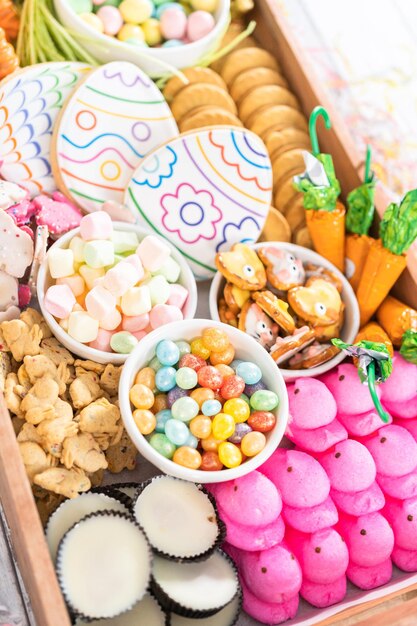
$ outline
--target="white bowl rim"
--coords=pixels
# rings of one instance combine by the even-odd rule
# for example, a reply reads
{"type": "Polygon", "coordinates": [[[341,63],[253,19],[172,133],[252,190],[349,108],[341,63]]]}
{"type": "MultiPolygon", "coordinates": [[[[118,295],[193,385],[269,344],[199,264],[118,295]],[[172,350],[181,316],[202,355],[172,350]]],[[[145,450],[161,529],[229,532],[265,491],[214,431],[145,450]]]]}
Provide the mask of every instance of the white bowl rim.
{"type": "MultiPolygon", "coordinates": [[[[353,342],[360,328],[360,316],[359,307],[356,296],[349,282],[344,274],[329,261],[316,252],[305,247],[290,243],[284,242],[266,241],[264,242],[248,243],[247,245],[256,250],[268,246],[287,250],[294,253],[295,256],[300,253],[304,256],[308,255],[312,263],[324,266],[336,274],[343,284],[343,289],[346,293],[349,304],[345,301],[345,305],[350,307],[352,318],[352,337],[346,340],[348,343],[353,342]]],[[[328,361],[316,367],[303,370],[291,370],[277,366],[286,381],[292,381],[298,378],[317,377],[321,375],[340,364],[346,357],[345,353],[342,351],[328,361]]],[[[217,303],[219,291],[221,283],[224,278],[221,273],[217,271],[211,283],[209,297],[209,303],[210,315],[213,320],[219,320],[217,303]]]]}
{"type": "MultiPolygon", "coordinates": [[[[168,47],[156,47],[136,48],[116,38],[97,31],[88,24],[79,18],[79,14],[77,14],[66,0],[54,0],[54,5],[58,4],[71,14],[72,18],[80,23],[81,28],[98,41],[109,46],[109,38],[112,45],[121,50],[124,49],[135,50],[138,54],[138,60],[140,60],[141,50],[145,61],[145,55],[151,57],[160,58],[169,64],[169,58],[172,53],[172,48],[168,47]]],[[[221,34],[221,28],[225,28],[225,20],[230,11],[230,0],[219,0],[219,6],[217,9],[217,15],[214,28],[202,38],[196,41],[184,44],[177,48],[185,51],[185,53],[193,52],[197,48],[206,43],[208,39],[213,39],[221,34]]]]}
{"type": "MultiPolygon", "coordinates": [[[[277,448],[284,437],[288,421],[289,404],[287,391],[284,379],[272,358],[253,338],[230,326],[217,321],[202,319],[194,319],[175,322],[159,328],[148,334],[129,356],[123,367],[118,390],[120,410],[125,427],[132,441],[142,456],[166,474],[198,483],[217,483],[235,479],[245,475],[255,470],[267,460],[277,448]],[[134,421],[129,396],[129,392],[135,376],[141,367],[145,367],[149,361],[139,365],[141,354],[154,349],[159,340],[169,337],[169,330],[184,328],[184,335],[183,340],[200,333],[203,327],[217,327],[225,330],[231,338],[248,344],[250,350],[254,355],[258,355],[276,379],[276,386],[274,390],[279,398],[279,405],[274,411],[277,415],[277,421],[275,427],[267,436],[267,442],[263,450],[257,455],[247,460],[236,468],[230,468],[217,471],[194,470],[182,466],[164,457],[152,448],[146,439],[139,431],[134,421]]],[[[260,365],[263,372],[266,368],[260,365]]]]}
{"type": "MultiPolygon", "coordinates": [[[[76,341],[62,328],[51,314],[44,307],[45,284],[47,269],[47,257],[50,249],[65,247],[80,230],[80,226],[69,231],[56,240],[49,249],[39,269],[37,280],[37,299],[43,316],[52,333],[65,347],[80,358],[92,360],[102,364],[112,363],[118,365],[123,364],[129,355],[101,351],[76,341]]],[[[188,298],[185,306],[187,311],[187,320],[194,317],[197,307],[198,298],[196,280],[186,260],[174,245],[168,241],[144,227],[126,222],[112,221],[114,230],[130,231],[142,236],[152,235],[163,240],[170,248],[172,256],[179,264],[189,292],[188,298]]]]}

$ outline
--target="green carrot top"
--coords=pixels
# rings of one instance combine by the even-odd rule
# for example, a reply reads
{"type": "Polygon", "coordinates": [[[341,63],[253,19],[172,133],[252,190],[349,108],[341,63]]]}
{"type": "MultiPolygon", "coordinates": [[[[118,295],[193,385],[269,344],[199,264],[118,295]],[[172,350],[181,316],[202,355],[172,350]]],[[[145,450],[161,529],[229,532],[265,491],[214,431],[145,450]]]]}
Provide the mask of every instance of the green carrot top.
{"type": "Polygon", "coordinates": [[[408,361],[417,365],[417,331],[412,329],[408,329],[404,334],[402,338],[402,344],[400,350],[400,354],[408,361]]]}
{"type": "Polygon", "coordinates": [[[315,155],[305,152],[304,155],[306,169],[304,173],[298,176],[294,177],[294,184],[296,188],[304,194],[303,199],[305,209],[333,211],[336,206],[337,199],[340,194],[340,184],[336,177],[333,162],[331,156],[327,154],[319,154],[315,155]]]}
{"type": "Polygon", "coordinates": [[[380,234],[383,246],[392,253],[397,255],[401,255],[405,253],[417,237],[417,188],[406,194],[400,204],[391,203],[386,210],[380,225],[380,234]]]}
{"type": "Polygon", "coordinates": [[[374,205],[375,185],[375,181],[373,178],[370,182],[366,182],[351,191],[346,198],[348,209],[346,217],[346,227],[349,232],[361,235],[367,235],[372,224],[375,209],[374,205]]]}

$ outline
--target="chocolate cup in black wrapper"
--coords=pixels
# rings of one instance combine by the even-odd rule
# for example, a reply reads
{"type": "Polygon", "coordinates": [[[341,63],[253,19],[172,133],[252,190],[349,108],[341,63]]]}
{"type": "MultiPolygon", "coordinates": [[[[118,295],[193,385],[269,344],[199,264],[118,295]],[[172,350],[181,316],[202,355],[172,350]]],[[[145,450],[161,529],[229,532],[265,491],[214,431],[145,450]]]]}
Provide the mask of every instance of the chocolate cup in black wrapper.
{"type": "MultiPolygon", "coordinates": [[[[226,533],[226,528],[219,516],[215,500],[212,496],[201,484],[197,484],[170,476],[160,475],[148,480],[140,484],[135,501],[132,506],[132,512],[135,518],[144,530],[155,554],[159,555],[166,559],[182,562],[194,562],[204,560],[214,553],[216,549],[220,547],[224,541],[226,533]],[[171,495],[173,485],[177,483],[186,489],[194,489],[205,496],[211,509],[205,512],[210,516],[206,519],[211,523],[215,523],[217,528],[217,532],[210,545],[204,545],[202,550],[198,550],[191,554],[185,554],[180,552],[178,548],[178,534],[182,527],[176,528],[172,525],[172,551],[163,550],[154,539],[155,525],[150,528],[138,517],[136,509],[137,504],[145,490],[152,485],[155,485],[157,481],[163,481],[165,484],[165,493],[171,495]],[[209,517],[213,517],[212,521],[209,517]]],[[[184,505],[184,501],[178,496],[178,510],[180,516],[184,505]]],[[[201,528],[203,528],[204,517],[205,513],[203,511],[201,522],[201,528]]],[[[192,530],[195,534],[198,526],[198,521],[192,530]]],[[[164,522],[163,517],[160,522],[164,522]]],[[[154,510],[152,506],[150,510],[154,510]]]]}
{"type": "MultiPolygon", "coordinates": [[[[148,592],[142,600],[135,604],[132,609],[114,618],[109,618],[105,620],[95,620],[90,622],[91,626],[103,626],[107,624],[110,626],[169,626],[169,617],[164,611],[156,599],[148,592]],[[151,617],[149,614],[149,601],[151,601],[152,611],[157,611],[151,617]],[[145,610],[146,615],[142,614],[145,610]]],[[[85,626],[89,622],[77,619],[74,626],[85,626]]]]}
{"type": "MultiPolygon", "coordinates": [[[[100,511],[88,515],[71,527],[63,537],[58,548],[56,566],[57,577],[65,600],[69,608],[71,615],[87,622],[118,616],[132,609],[135,604],[141,600],[149,589],[152,561],[152,551],[146,536],[139,524],[130,515],[113,511],[100,511]],[[124,552],[124,560],[128,556],[135,567],[140,562],[141,568],[136,572],[142,577],[137,586],[137,592],[132,588],[131,597],[123,608],[115,608],[114,613],[105,609],[100,613],[99,608],[93,607],[88,608],[80,606],[79,598],[75,599],[70,597],[74,590],[68,590],[69,581],[65,580],[70,574],[66,571],[67,567],[65,563],[65,552],[68,548],[68,542],[76,540],[76,533],[81,527],[85,531],[89,524],[92,528],[87,530],[91,533],[90,539],[84,539],[85,545],[80,553],[85,556],[90,541],[98,540],[99,534],[95,534],[93,521],[100,518],[110,519],[117,518],[130,526],[135,528],[137,532],[136,539],[138,539],[136,554],[134,549],[133,542],[130,550],[124,552]]],[[[114,571],[118,549],[117,538],[109,524],[108,541],[106,537],[101,547],[114,546],[114,558],[111,565],[109,561],[109,571],[114,571]]],[[[131,580],[132,572],[127,571],[123,585],[118,581],[119,587],[115,589],[110,582],[106,598],[118,598],[121,592],[131,580]]],[[[78,566],[77,575],[86,577],[86,585],[88,573],[82,569],[94,561],[74,564],[73,567],[78,566]]],[[[103,578],[99,574],[97,578],[96,587],[103,587],[103,578]]],[[[119,537],[125,536],[127,531],[127,525],[124,531],[119,537]]],[[[80,554],[79,546],[72,546],[80,554]]],[[[91,554],[92,559],[96,558],[91,554]]]]}
{"type": "Polygon", "coordinates": [[[151,589],[165,611],[172,612],[185,617],[194,618],[208,617],[217,613],[233,600],[240,591],[240,586],[236,566],[230,557],[220,550],[216,550],[206,561],[180,563],[156,557],[153,564],[151,583],[151,589]],[[172,579],[177,582],[183,578],[185,588],[190,590],[190,597],[185,601],[175,597],[161,580],[157,567],[163,562],[172,570],[172,579]],[[201,607],[201,597],[196,597],[197,590],[190,588],[190,582],[198,578],[198,572],[203,571],[205,567],[213,569],[212,588],[204,590],[205,607],[201,607]],[[215,564],[221,563],[223,559],[223,567],[227,564],[230,583],[230,594],[225,591],[226,580],[222,580],[221,575],[226,573],[226,568],[220,573],[218,567],[216,572],[215,564]],[[223,598],[219,598],[219,592],[223,592],[223,598]],[[214,600],[217,594],[218,600],[214,600]]]}
{"type": "Polygon", "coordinates": [[[101,493],[112,497],[118,500],[124,504],[127,509],[131,512],[132,500],[129,496],[124,493],[119,489],[113,485],[107,485],[101,486],[91,488],[89,492],[96,493],[101,493]]]}
{"type": "Polygon", "coordinates": [[[137,493],[136,493],[142,483],[134,481],[130,481],[123,483],[112,483],[106,486],[117,491],[125,496],[130,499],[131,503],[135,500],[137,493]]]}
{"type": "Polygon", "coordinates": [[[169,617],[169,626],[198,626],[199,622],[203,626],[236,626],[241,612],[242,604],[242,595],[241,590],[239,592],[232,601],[217,613],[207,618],[189,618],[171,613],[169,617]]]}

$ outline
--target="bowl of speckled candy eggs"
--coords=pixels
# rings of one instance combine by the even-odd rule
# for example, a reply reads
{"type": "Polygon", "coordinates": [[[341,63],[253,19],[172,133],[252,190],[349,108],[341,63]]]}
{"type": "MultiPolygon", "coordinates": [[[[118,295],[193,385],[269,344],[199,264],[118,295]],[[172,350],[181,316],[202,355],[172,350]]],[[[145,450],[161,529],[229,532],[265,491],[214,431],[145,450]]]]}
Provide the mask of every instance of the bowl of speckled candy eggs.
{"type": "Polygon", "coordinates": [[[204,483],[222,482],[240,477],[254,470],[267,460],[280,443],[284,435],[288,418],[288,396],[283,378],[271,357],[253,338],[230,326],[210,320],[195,319],[172,323],[149,334],[131,354],[124,365],[119,385],[119,401],[121,413],[128,434],[140,453],[163,472],[187,480],[204,483]]]}
{"type": "Polygon", "coordinates": [[[176,248],[164,239],[136,225],[112,221],[105,211],[97,211],[83,217],[79,228],[71,230],[56,241],[50,248],[39,270],[37,281],[37,296],[42,313],[53,334],[68,350],[82,358],[102,363],[122,364],[133,349],[147,334],[157,327],[175,320],[194,318],[197,304],[197,291],[195,279],[186,261],[176,248]]]}
{"type": "Polygon", "coordinates": [[[169,73],[171,67],[179,69],[196,65],[206,56],[217,49],[229,22],[230,8],[230,0],[192,0],[188,3],[170,2],[156,0],[54,0],[54,6],[60,21],[73,35],[85,49],[99,61],[105,63],[117,60],[135,63],[149,75],[154,77],[169,73]]]}

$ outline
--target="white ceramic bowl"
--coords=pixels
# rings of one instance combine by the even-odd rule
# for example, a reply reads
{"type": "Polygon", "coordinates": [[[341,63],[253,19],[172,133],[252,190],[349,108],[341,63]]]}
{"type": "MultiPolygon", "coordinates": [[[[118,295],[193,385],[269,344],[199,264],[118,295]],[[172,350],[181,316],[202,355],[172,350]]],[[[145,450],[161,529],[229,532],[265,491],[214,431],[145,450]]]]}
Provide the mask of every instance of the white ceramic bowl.
{"type": "Polygon", "coordinates": [[[73,10],[68,0],[54,0],[54,6],[60,22],[68,29],[81,46],[99,61],[103,63],[114,61],[130,61],[138,66],[149,75],[155,77],[170,73],[169,66],[179,69],[197,64],[204,57],[217,49],[227,27],[230,13],[230,0],[219,0],[219,5],[215,15],[216,24],[212,31],[198,41],[176,47],[143,48],[122,42],[115,38],[99,33],[82,20],[73,10]]]}
{"type": "MultiPolygon", "coordinates": [[[[286,250],[292,253],[304,263],[308,262],[325,267],[335,273],[343,283],[342,295],[342,299],[345,305],[344,318],[344,322],[340,336],[342,340],[348,343],[353,343],[359,330],[360,322],[359,306],[354,292],[350,284],[344,275],[331,263],[323,257],[315,252],[307,248],[293,244],[282,242],[263,242],[250,245],[255,250],[266,246],[286,250]]],[[[280,367],[279,368],[285,380],[289,381],[297,378],[319,376],[341,363],[345,357],[345,353],[341,352],[325,363],[313,368],[302,370],[291,370],[280,367]]],[[[210,314],[213,320],[219,320],[218,305],[217,305],[220,294],[224,288],[225,280],[221,273],[217,272],[211,284],[209,299],[210,314]]]]}
{"type": "MultiPolygon", "coordinates": [[[[49,286],[55,283],[50,275],[46,258],[40,267],[37,280],[37,296],[42,313],[54,336],[69,350],[81,358],[88,359],[104,364],[111,363],[120,365],[126,361],[128,355],[101,351],[90,347],[75,340],[64,330],[50,313],[44,308],[44,295],[49,286]]],[[[197,289],[194,277],[186,261],[179,251],[165,239],[162,240],[170,247],[172,257],[181,266],[181,274],[178,282],[188,289],[189,294],[183,310],[184,318],[189,319],[194,317],[197,305],[197,289]]],[[[139,226],[121,222],[113,222],[114,229],[120,231],[134,231],[138,236],[139,240],[152,233],[144,228],[139,226]]],[[[70,231],[57,240],[49,249],[60,248],[68,248],[70,242],[74,236],[78,234],[80,229],[76,228],[70,231]]]]}
{"type": "Polygon", "coordinates": [[[166,474],[194,482],[211,483],[223,482],[243,476],[254,470],[267,460],[281,442],[286,429],[288,417],[288,398],[284,380],[275,363],[268,353],[251,337],[232,327],[212,320],[194,319],[194,320],[175,322],[154,331],[145,337],[129,356],[123,368],[119,386],[119,404],[125,427],[132,441],[143,456],[166,474]],[[274,391],[279,396],[279,407],[274,411],[278,419],[273,430],[266,435],[267,441],[265,448],[258,454],[235,468],[216,471],[193,470],[182,466],[164,457],[151,447],[147,440],[139,431],[134,421],[129,396],[129,391],[139,370],[147,365],[155,355],[155,349],[158,342],[168,338],[174,341],[183,340],[189,341],[202,334],[203,329],[214,326],[220,328],[227,333],[236,351],[236,358],[256,362],[262,371],[263,379],[269,390],[274,391]]]}

